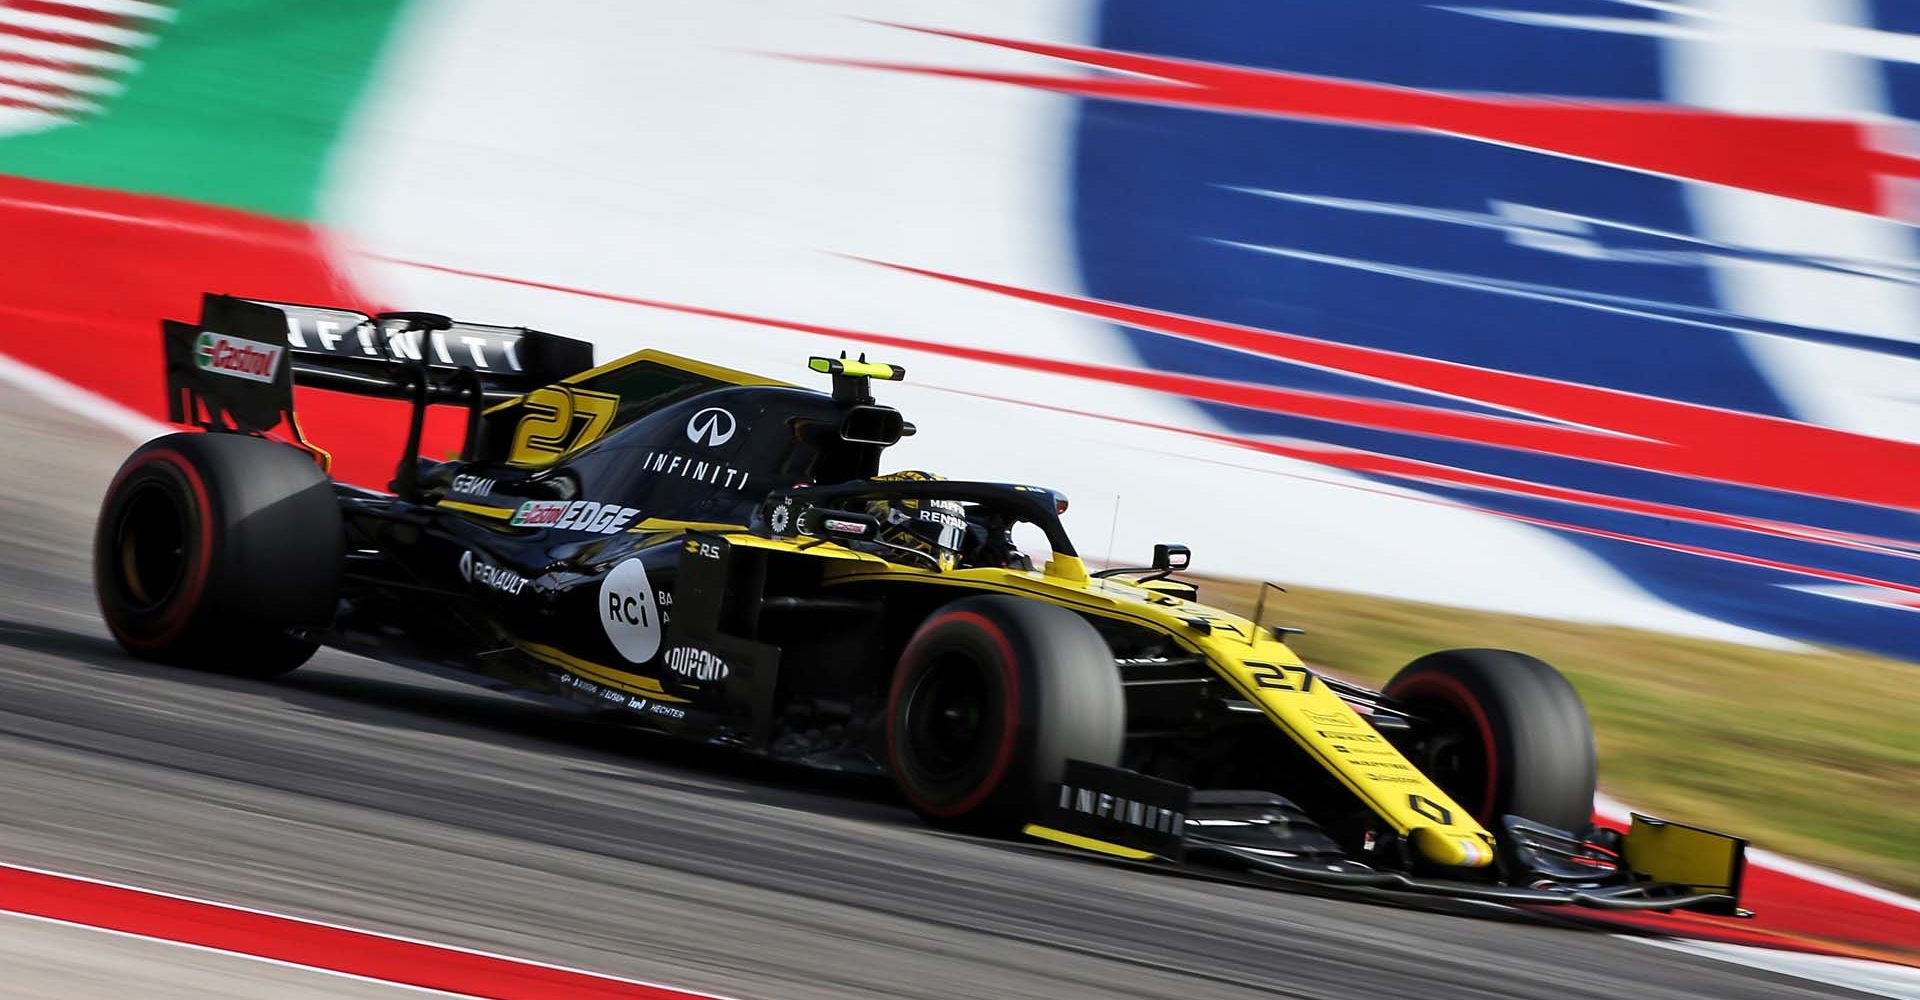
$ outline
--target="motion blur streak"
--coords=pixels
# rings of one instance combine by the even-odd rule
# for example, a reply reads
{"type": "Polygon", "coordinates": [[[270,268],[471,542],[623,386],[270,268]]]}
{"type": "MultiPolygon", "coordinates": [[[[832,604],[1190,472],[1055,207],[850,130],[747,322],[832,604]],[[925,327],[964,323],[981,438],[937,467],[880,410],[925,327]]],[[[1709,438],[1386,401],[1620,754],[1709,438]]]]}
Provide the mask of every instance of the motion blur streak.
{"type": "MultiPolygon", "coordinates": [[[[1920,447],[1784,421],[1333,344],[1027,290],[889,264],[887,266],[1152,329],[1194,336],[1308,364],[1460,395],[1478,390],[1494,403],[1510,400],[1548,417],[1557,409],[1595,422],[1617,412],[1616,424],[1692,441],[1707,463],[1724,460],[1725,475],[1770,480],[1779,475],[1807,477],[1748,483],[1785,489],[1835,485],[1817,461],[1845,444],[1881,458],[1848,482],[1870,492],[1893,486],[1905,504],[1920,481],[1920,447]],[[1770,451],[1728,453],[1718,448],[1728,437],[1704,428],[1718,422],[1748,423],[1772,434],[1770,451]],[[1895,484],[1880,477],[1887,464],[1914,469],[1916,479],[1895,484]],[[1659,419],[1663,409],[1696,418],[1683,435],[1674,433],[1678,421],[1659,419]],[[1579,405],[1581,393],[1613,406],[1579,405]],[[1559,405],[1558,391],[1565,390],[1576,405],[1559,405]],[[1801,462],[1778,462],[1780,455],[1800,455],[1801,462]]],[[[1162,373],[1092,365],[937,343],[889,334],[844,329],[564,286],[387,257],[392,263],[632,305],[691,314],[1161,391],[1195,399],[1443,437],[1469,427],[1541,434],[1558,428],[1435,410],[1416,424],[1392,419],[1415,408],[1162,373]]],[[[1916,554],[1900,540],[1863,538],[1823,529],[1595,494],[1390,456],[1162,426],[1157,429],[1203,437],[1262,452],[1415,484],[1437,484],[1536,498],[1909,560],[1916,554]]],[[[1916,607],[1920,585],[1471,504],[1459,506],[1539,527],[1848,585],[1846,593],[1892,607],[1916,607]]],[[[1655,458],[1674,463],[1684,451],[1679,443],[1627,436],[1598,438],[1581,457],[1632,466],[1655,458]]],[[[1517,447],[1514,437],[1481,441],[1517,447]]],[[[1073,411],[1097,419],[1120,419],[1111,415],[1073,411]]]]}
{"type": "Polygon", "coordinates": [[[1696,109],[1591,101],[1574,104],[1554,98],[1468,96],[1068,45],[1058,45],[899,25],[903,28],[1076,62],[1085,66],[1146,78],[1048,76],[853,60],[818,60],[842,65],[1013,84],[1084,97],[1444,133],[1679,178],[1717,183],[1858,211],[1890,215],[1899,203],[1887,194],[1889,178],[1920,178],[1920,160],[1878,147],[1872,127],[1861,123],[1727,114],[1696,109]]]}

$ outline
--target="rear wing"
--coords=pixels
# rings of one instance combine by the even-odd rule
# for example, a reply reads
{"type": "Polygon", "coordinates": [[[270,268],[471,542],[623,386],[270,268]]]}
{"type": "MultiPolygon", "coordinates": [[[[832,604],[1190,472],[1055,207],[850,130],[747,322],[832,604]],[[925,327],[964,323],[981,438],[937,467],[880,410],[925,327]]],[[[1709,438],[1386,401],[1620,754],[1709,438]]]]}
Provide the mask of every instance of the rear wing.
{"type": "Polygon", "coordinates": [[[487,407],[593,367],[593,346],[587,342],[524,328],[465,323],[432,313],[365,313],[348,309],[264,301],[206,293],[199,322],[162,321],[169,419],[213,430],[260,434],[284,425],[288,435],[327,466],[327,454],[306,442],[293,412],[293,384],[377,397],[405,399],[415,402],[407,454],[402,457],[398,482],[410,486],[426,406],[437,404],[464,405],[470,410],[465,450],[470,454],[479,439],[480,413],[487,407]]]}

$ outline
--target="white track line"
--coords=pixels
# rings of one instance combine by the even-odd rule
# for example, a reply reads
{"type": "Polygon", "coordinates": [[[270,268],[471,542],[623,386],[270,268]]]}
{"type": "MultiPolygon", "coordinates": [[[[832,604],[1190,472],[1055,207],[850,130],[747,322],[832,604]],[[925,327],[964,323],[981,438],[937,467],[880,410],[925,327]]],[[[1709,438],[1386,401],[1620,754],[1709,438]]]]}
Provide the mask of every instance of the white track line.
{"type": "Polygon", "coordinates": [[[1712,941],[1669,939],[1616,934],[1620,939],[1803,979],[1842,987],[1895,1000],[1920,1000],[1920,969],[1864,959],[1821,955],[1712,941]]]}
{"type": "Polygon", "coordinates": [[[485,1000],[474,994],[454,993],[403,983],[342,972],[317,966],[294,963],[231,950],[216,948],[109,928],[0,909],[0,915],[10,918],[93,932],[124,939],[162,944],[199,953],[231,957],[267,965],[313,973],[335,978],[374,984],[393,989],[435,997],[448,997],[457,1000],[485,1000]]]}
{"type": "MultiPolygon", "coordinates": [[[[520,967],[548,970],[579,978],[586,985],[635,987],[679,998],[701,998],[705,1000],[734,1000],[724,995],[499,953],[278,912],[270,910],[137,886],[111,880],[0,861],[0,871],[30,874],[60,881],[102,887],[132,896],[178,901],[216,913],[248,915],[274,921],[400,943],[434,952],[471,956],[520,967]]],[[[28,909],[13,909],[0,899],[0,913],[26,917],[39,916],[28,909]]],[[[75,924],[145,939],[148,935],[121,931],[98,924],[75,924]]],[[[227,949],[177,942],[171,942],[218,953],[229,953],[227,949]]],[[[323,968],[264,958],[260,960],[301,968],[323,968]]],[[[53,923],[70,923],[63,919],[53,918],[53,923]]],[[[257,958],[242,952],[230,952],[257,958]]]]}

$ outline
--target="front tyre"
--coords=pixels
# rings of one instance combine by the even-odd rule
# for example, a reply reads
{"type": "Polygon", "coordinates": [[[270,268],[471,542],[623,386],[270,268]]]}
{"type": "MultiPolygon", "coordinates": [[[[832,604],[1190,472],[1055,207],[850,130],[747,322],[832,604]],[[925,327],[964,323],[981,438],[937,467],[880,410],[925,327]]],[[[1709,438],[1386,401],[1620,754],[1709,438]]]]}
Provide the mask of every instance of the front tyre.
{"type": "Polygon", "coordinates": [[[311,656],[317,645],[290,636],[289,629],[330,625],[340,588],[344,538],[341,514],[329,480],[307,455],[285,444],[234,434],[174,433],[146,443],[126,460],[108,489],[96,530],[94,560],[95,590],[107,625],[124,648],[141,658],[244,676],[271,677],[293,670],[311,656]]]}
{"type": "Polygon", "coordinates": [[[1011,833],[1035,814],[1051,784],[1060,780],[1069,758],[1113,767],[1120,759],[1125,723],[1124,695],[1110,647],[1086,621],[1069,610],[1030,599],[993,595],[964,598],[940,608],[916,632],[901,655],[891,685],[886,725],[890,769],[905,798],[920,815],[936,825],[988,833],[1011,833]]]}
{"type": "Polygon", "coordinates": [[[1403,749],[1416,765],[1488,829],[1496,829],[1500,816],[1514,814],[1561,830],[1580,832],[1591,826],[1598,759],[1590,719],[1575,689],[1555,668],[1536,658],[1507,650],[1461,649],[1428,654],[1407,665],[1382,689],[1383,695],[1421,720],[1403,749]]]}

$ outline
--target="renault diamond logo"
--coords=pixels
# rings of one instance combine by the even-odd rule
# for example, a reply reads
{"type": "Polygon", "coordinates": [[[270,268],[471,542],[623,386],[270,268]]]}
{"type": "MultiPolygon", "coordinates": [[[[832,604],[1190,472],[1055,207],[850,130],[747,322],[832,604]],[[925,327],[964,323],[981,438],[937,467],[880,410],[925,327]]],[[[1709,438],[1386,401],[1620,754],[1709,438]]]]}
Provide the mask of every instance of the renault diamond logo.
{"type": "Polygon", "coordinates": [[[687,425],[687,435],[693,443],[715,447],[726,444],[736,432],[736,422],[734,417],[728,410],[718,407],[709,407],[694,413],[687,425]]]}

